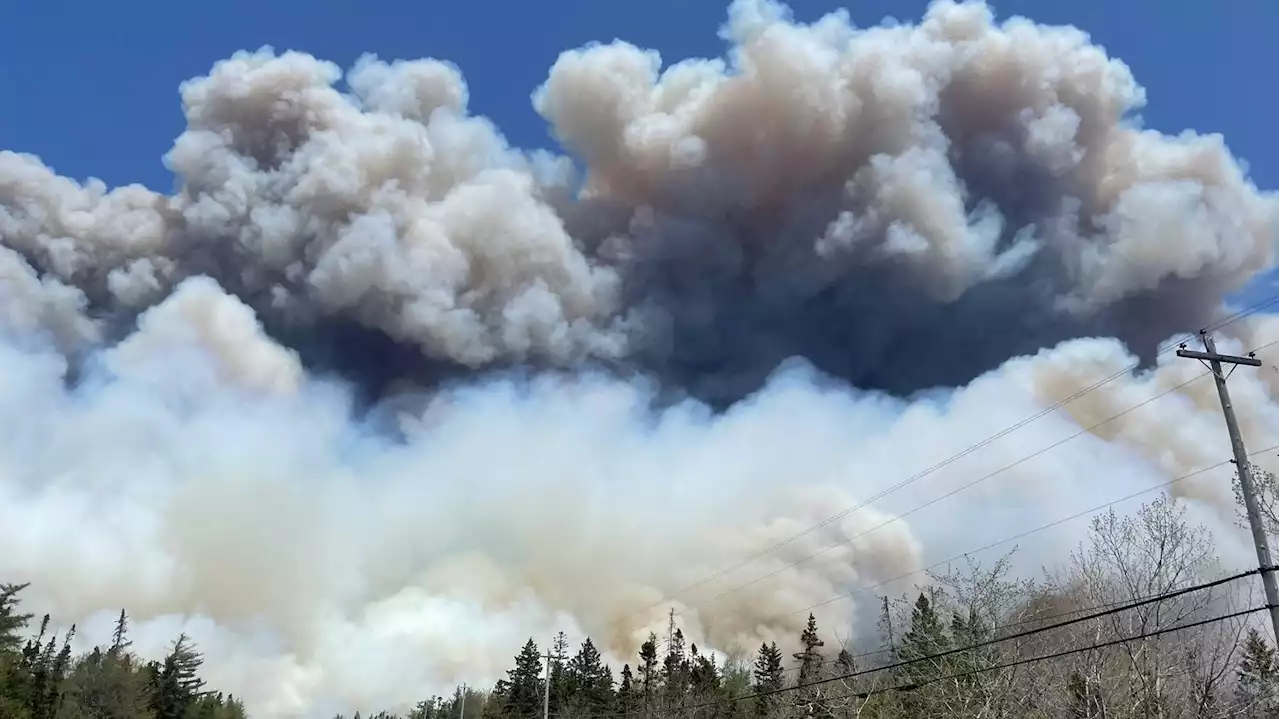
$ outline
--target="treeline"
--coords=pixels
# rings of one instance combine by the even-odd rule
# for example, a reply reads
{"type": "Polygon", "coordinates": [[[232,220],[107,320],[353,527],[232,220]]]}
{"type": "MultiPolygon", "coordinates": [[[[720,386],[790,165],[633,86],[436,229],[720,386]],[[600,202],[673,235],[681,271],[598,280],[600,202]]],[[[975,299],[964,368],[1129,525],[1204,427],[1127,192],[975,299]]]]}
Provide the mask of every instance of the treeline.
{"type": "MultiPolygon", "coordinates": [[[[483,690],[457,688],[452,697],[433,697],[405,713],[356,714],[349,719],[531,719],[542,716],[543,691],[548,690],[550,716],[565,719],[632,717],[636,719],[957,719],[970,717],[988,719],[1274,719],[1277,715],[1277,656],[1265,612],[1243,612],[1265,606],[1257,574],[1205,589],[1182,591],[1230,574],[1218,561],[1211,532],[1188,521],[1184,505],[1162,497],[1126,517],[1112,511],[1093,519],[1086,538],[1062,565],[1033,580],[1011,579],[1011,553],[987,567],[972,562],[963,568],[933,575],[910,596],[880,599],[875,637],[858,645],[824,634],[812,614],[788,653],[772,641],[747,652],[737,649],[716,657],[688,643],[674,623],[661,637],[651,634],[635,656],[615,674],[589,638],[572,653],[563,634],[554,638],[550,653],[567,658],[552,662],[548,687],[542,650],[531,638],[514,658],[505,678],[483,690]],[[953,651],[985,643],[979,650],[953,651]],[[1049,627],[1096,615],[1066,626],[1049,627]]],[[[1272,537],[1276,534],[1276,477],[1263,473],[1264,517],[1272,537]]]]}
{"type": "MultiPolygon", "coordinates": [[[[638,719],[948,719],[970,717],[988,719],[1272,719],[1277,716],[1277,658],[1265,612],[1243,613],[1264,605],[1257,574],[1195,591],[1183,591],[1229,573],[1219,563],[1209,531],[1188,521],[1183,505],[1163,497],[1126,516],[1111,512],[1093,519],[1086,538],[1062,565],[1033,580],[1012,578],[1009,554],[987,567],[977,563],[934,575],[909,596],[879,599],[875,633],[857,644],[825,634],[813,616],[785,650],[774,642],[714,655],[688,642],[674,620],[661,637],[651,634],[631,660],[614,671],[590,638],[574,649],[562,634],[553,639],[549,684],[541,648],[531,638],[516,654],[506,676],[491,687],[458,689],[449,697],[432,697],[407,710],[359,714],[337,719],[531,719],[542,716],[545,691],[551,716],[563,719],[634,716],[638,719]]],[[[33,630],[18,601],[23,585],[0,586],[0,719],[245,719],[243,704],[206,686],[199,676],[202,656],[184,635],[177,638],[162,661],[143,661],[130,651],[127,616],[122,612],[110,643],[74,657],[70,648],[74,627],[61,637],[48,634],[48,616],[33,630]]],[[[1270,534],[1275,537],[1275,477],[1267,474],[1262,481],[1270,534]]]]}
{"type": "Polygon", "coordinates": [[[0,719],[246,719],[247,715],[240,700],[206,689],[198,673],[204,660],[185,635],[178,636],[163,661],[141,661],[130,649],[127,614],[120,612],[110,644],[74,657],[70,645],[76,632],[74,625],[61,637],[49,632],[50,617],[45,614],[34,637],[22,638],[33,615],[20,612],[20,593],[28,585],[0,584],[0,719]]]}

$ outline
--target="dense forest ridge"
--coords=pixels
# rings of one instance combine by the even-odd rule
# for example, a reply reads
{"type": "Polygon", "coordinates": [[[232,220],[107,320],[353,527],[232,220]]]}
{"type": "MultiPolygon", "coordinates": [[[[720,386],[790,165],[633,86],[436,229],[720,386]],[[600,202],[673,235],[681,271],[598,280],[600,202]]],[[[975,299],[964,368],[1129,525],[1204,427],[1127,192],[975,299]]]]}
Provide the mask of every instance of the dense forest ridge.
{"type": "MultiPolygon", "coordinates": [[[[1256,571],[1201,585],[1196,583],[1220,571],[1210,532],[1188,522],[1184,505],[1163,497],[1124,517],[1112,511],[1093,520],[1087,539],[1063,566],[1037,581],[1010,579],[1010,553],[988,568],[974,562],[964,569],[933,575],[913,599],[881,597],[874,649],[854,655],[849,641],[824,639],[812,614],[789,661],[776,642],[763,643],[751,657],[739,648],[717,656],[687,644],[673,614],[665,638],[650,633],[634,660],[615,674],[589,637],[573,655],[563,632],[552,643],[549,687],[545,678],[544,654],[531,637],[503,678],[488,690],[460,687],[449,697],[431,697],[402,713],[351,714],[349,719],[531,718],[542,716],[544,693],[552,716],[567,719],[622,717],[729,719],[968,717],[1077,717],[1082,718],[1275,717],[1277,713],[1277,654],[1260,621],[1256,571]]],[[[20,593],[27,585],[0,585],[0,719],[247,719],[244,701],[208,686],[199,675],[203,657],[187,635],[178,636],[165,658],[147,662],[130,651],[127,614],[122,610],[109,645],[73,657],[74,626],[60,637],[51,632],[47,614],[32,637],[23,639],[33,615],[21,613],[20,593]]],[[[1264,514],[1273,537],[1276,529],[1276,477],[1263,473],[1264,514]]]]}

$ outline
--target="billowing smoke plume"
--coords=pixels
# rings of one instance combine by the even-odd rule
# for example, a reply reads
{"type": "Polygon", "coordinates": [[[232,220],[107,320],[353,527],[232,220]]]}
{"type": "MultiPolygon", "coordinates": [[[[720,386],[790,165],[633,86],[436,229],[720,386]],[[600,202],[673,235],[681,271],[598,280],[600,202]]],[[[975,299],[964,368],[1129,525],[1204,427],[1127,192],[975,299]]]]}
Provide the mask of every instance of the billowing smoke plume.
{"type": "MultiPolygon", "coordinates": [[[[739,0],[729,10],[730,61],[692,60],[664,67],[657,55],[620,42],[565,52],[532,99],[571,159],[510,149],[488,121],[466,114],[467,87],[444,62],[361,60],[348,72],[302,53],[239,53],[181,88],[187,127],[165,159],[180,182],[175,195],[66,180],[32,156],[0,151],[0,581],[31,581],[31,602],[99,638],[122,605],[134,615],[139,650],[154,653],[184,628],[208,655],[210,683],[244,696],[262,717],[300,717],[409,704],[456,682],[493,682],[527,636],[590,635],[620,660],[675,609],[688,636],[710,650],[794,637],[813,604],[823,627],[857,632],[867,607],[841,595],[1219,462],[1230,456],[1212,384],[1198,364],[1156,352],[1161,343],[1227,315],[1222,298],[1276,261],[1277,199],[1253,186],[1218,137],[1143,131],[1132,117],[1144,95],[1126,68],[1073,29],[994,21],[985,5],[936,3],[918,25],[855,30],[841,14],[802,26],[765,0],[739,0]],[[711,583],[679,590],[868,498],[1136,362],[1146,366],[711,583]],[[1028,461],[1018,460],[1176,387],[1172,392],[1028,461]],[[916,513],[914,507],[1018,461],[1006,472],[916,513]]],[[[1243,318],[1222,328],[1224,352],[1263,347],[1264,367],[1231,377],[1248,446],[1272,447],[1278,428],[1275,316],[1243,318]]],[[[1227,468],[1172,486],[1222,533],[1226,558],[1250,556],[1234,539],[1227,468]]],[[[1079,534],[1082,521],[1026,540],[1027,568],[1054,561],[1079,534]]]]}

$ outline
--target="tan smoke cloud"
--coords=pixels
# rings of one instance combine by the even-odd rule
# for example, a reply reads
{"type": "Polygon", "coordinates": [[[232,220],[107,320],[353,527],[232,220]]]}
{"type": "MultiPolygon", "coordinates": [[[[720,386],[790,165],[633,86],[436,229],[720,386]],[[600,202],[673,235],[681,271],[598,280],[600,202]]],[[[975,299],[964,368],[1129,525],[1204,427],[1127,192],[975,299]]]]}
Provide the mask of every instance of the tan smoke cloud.
{"type": "MultiPolygon", "coordinates": [[[[81,627],[82,641],[102,641],[121,606],[134,616],[137,649],[151,657],[185,629],[207,654],[209,683],[244,697],[257,717],[322,717],[354,709],[404,707],[462,681],[479,686],[499,678],[525,639],[591,635],[620,664],[674,607],[684,632],[703,649],[794,641],[811,606],[826,632],[864,629],[869,595],[840,596],[1223,461],[1231,455],[1213,387],[1198,364],[1166,354],[958,460],[708,583],[682,590],[870,498],[1130,366],[1160,343],[1227,313],[1221,298],[1276,259],[1277,199],[1254,188],[1218,138],[1142,131],[1125,118],[1144,98],[1127,69],[1074,29],[995,21],[985,5],[935,3],[920,24],[855,30],[838,14],[804,27],[771,2],[740,0],[729,11],[730,61],[692,60],[663,67],[657,55],[620,42],[565,52],[533,103],[587,170],[582,191],[568,159],[510,149],[490,122],[467,114],[467,89],[456,67],[434,60],[388,63],[366,56],[350,72],[302,53],[241,52],[181,88],[187,127],[166,158],[182,185],[174,196],[62,179],[35,157],[0,150],[0,472],[0,580],[31,581],[31,605],[81,627]],[[336,319],[349,320],[467,369],[525,363],[574,371],[428,385],[426,405],[392,438],[358,419],[360,378],[313,371],[306,344],[283,338],[336,319]],[[763,389],[722,410],[667,394],[712,378],[741,398],[735,373],[769,375],[763,389]],[[650,374],[583,369],[587,358],[634,364],[650,374]],[[906,398],[854,386],[929,389],[906,398]],[[711,357],[756,364],[719,374],[711,357]],[[1135,406],[1132,411],[1036,456],[1029,456],[1135,406]]],[[[1239,369],[1230,380],[1248,447],[1271,447],[1278,432],[1275,314],[1237,320],[1219,332],[1222,352],[1264,348],[1263,367],[1239,369]]],[[[1233,532],[1228,468],[1173,485],[1220,531],[1224,562],[1250,553],[1233,532]]],[[[1019,568],[1034,572],[1079,538],[1083,519],[1025,540],[1019,568]]]]}

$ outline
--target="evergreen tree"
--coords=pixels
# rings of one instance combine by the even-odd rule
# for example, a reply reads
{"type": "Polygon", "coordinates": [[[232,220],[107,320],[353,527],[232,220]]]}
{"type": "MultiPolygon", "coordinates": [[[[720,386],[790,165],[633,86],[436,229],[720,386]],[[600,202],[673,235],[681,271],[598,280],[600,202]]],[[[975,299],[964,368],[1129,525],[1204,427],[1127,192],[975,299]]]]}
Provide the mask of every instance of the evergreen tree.
{"type": "MultiPolygon", "coordinates": [[[[944,672],[941,660],[924,658],[946,650],[950,644],[942,624],[929,597],[922,591],[913,605],[909,630],[900,639],[896,653],[899,660],[912,663],[897,669],[896,681],[908,685],[925,685],[944,672]]],[[[931,704],[931,699],[924,691],[916,690],[888,698],[886,702],[895,702],[906,716],[921,716],[927,714],[927,709],[931,704]]]]}
{"type": "Polygon", "coordinates": [[[773,717],[779,704],[779,694],[773,693],[783,688],[782,654],[775,643],[766,644],[762,643],[758,651],[754,669],[754,683],[753,690],[759,695],[756,700],[758,717],[773,717]]]}
{"type": "Polygon", "coordinates": [[[127,613],[122,608],[120,614],[117,620],[113,634],[112,643],[108,653],[114,655],[118,655],[127,650],[132,645],[131,641],[127,639],[128,621],[127,613]]]}
{"type": "Polygon", "coordinates": [[[657,636],[651,632],[647,640],[641,645],[639,653],[640,661],[637,667],[641,686],[642,708],[650,709],[659,683],[657,652],[657,636]]]}
{"type": "MultiPolygon", "coordinates": [[[[986,646],[957,654],[947,658],[943,663],[948,667],[948,671],[965,675],[956,680],[956,688],[962,692],[970,692],[983,685],[984,679],[983,675],[976,673],[998,664],[998,648],[994,646],[986,646]]],[[[989,639],[991,635],[976,612],[972,609],[966,613],[953,613],[950,630],[950,643],[957,647],[973,646],[989,639]]]]}
{"type": "Polygon", "coordinates": [[[419,701],[411,711],[407,714],[405,719],[436,719],[437,715],[437,707],[441,701],[438,697],[432,697],[431,699],[419,701]]]}
{"type": "Polygon", "coordinates": [[[673,627],[666,656],[663,661],[662,672],[662,679],[666,704],[673,707],[682,703],[689,686],[689,666],[685,651],[684,638],[682,630],[673,627]]]}
{"type": "Polygon", "coordinates": [[[689,673],[689,682],[691,688],[700,698],[714,696],[720,688],[720,677],[714,660],[709,656],[700,654],[696,644],[690,646],[689,673]]]}
{"type": "Polygon", "coordinates": [[[22,645],[21,633],[33,615],[19,613],[17,608],[20,602],[18,595],[29,584],[1,584],[0,589],[0,653],[17,651],[22,645]]]}
{"type": "MultiPolygon", "coordinates": [[[[565,661],[559,658],[551,659],[550,677],[551,684],[549,696],[549,706],[553,714],[559,713],[573,693],[568,674],[565,661]]],[[[562,630],[554,638],[551,653],[556,657],[568,657],[568,642],[565,634],[562,630]]]]}
{"type": "Polygon", "coordinates": [[[620,674],[615,706],[617,713],[628,714],[635,712],[641,705],[642,697],[640,688],[634,679],[630,664],[624,664],[620,674]]]}
{"type": "Polygon", "coordinates": [[[169,653],[161,663],[152,663],[152,709],[158,719],[185,719],[187,713],[201,697],[204,683],[198,672],[203,663],[203,656],[194,648],[186,634],[180,634],[173,644],[169,653]]]}
{"type": "Polygon", "coordinates": [[[855,659],[849,651],[847,647],[842,647],[836,658],[835,665],[835,672],[840,675],[844,675],[851,674],[857,670],[857,665],[855,659]]]}
{"type": "Polygon", "coordinates": [[[61,650],[59,650],[56,634],[50,636],[47,642],[43,642],[44,633],[48,627],[50,617],[46,614],[42,621],[40,633],[24,650],[24,664],[29,680],[26,684],[25,698],[29,715],[34,719],[53,719],[61,702],[62,687],[70,662],[70,640],[75,630],[74,625],[65,637],[61,650]]]}
{"type": "Polygon", "coordinates": [[[503,707],[505,715],[509,717],[531,718],[541,716],[543,681],[540,677],[542,670],[542,658],[534,641],[530,638],[515,659],[515,667],[508,671],[508,679],[503,698],[503,707]]]}
{"type": "Polygon", "coordinates": [[[928,596],[921,592],[913,608],[910,629],[902,638],[897,653],[899,660],[914,663],[904,668],[904,673],[908,681],[915,682],[935,675],[940,667],[935,660],[918,661],[925,657],[944,651],[949,647],[950,643],[928,596]]]}
{"type": "Polygon", "coordinates": [[[805,684],[817,679],[823,661],[818,649],[824,646],[824,642],[819,638],[814,615],[810,612],[806,628],[801,634],[801,651],[794,653],[793,657],[799,664],[798,684],[805,684]]]}
{"type": "Polygon", "coordinates": [[[1235,711],[1240,717],[1274,719],[1280,709],[1277,698],[1277,653],[1256,629],[1250,629],[1245,641],[1241,659],[1238,666],[1235,694],[1235,711]]]}
{"type": "Polygon", "coordinates": [[[611,671],[604,663],[599,652],[588,637],[583,643],[579,651],[570,661],[568,667],[569,685],[574,707],[586,710],[590,717],[610,712],[613,702],[613,679],[611,671]]]}
{"type": "Polygon", "coordinates": [[[821,687],[804,687],[820,678],[823,661],[818,649],[825,645],[819,636],[814,615],[810,612],[806,627],[801,634],[801,650],[791,655],[798,663],[798,672],[796,683],[800,687],[794,694],[794,700],[797,705],[806,708],[806,713],[811,712],[815,704],[820,700],[821,687]]]}

